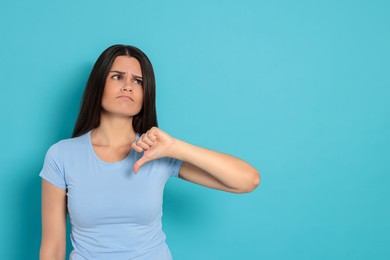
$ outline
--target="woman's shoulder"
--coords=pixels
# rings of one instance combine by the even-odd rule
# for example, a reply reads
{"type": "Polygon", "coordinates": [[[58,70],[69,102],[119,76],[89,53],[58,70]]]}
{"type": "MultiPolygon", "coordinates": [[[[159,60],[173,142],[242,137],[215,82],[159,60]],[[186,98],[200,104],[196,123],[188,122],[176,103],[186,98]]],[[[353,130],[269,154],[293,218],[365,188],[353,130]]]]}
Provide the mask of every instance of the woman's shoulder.
{"type": "Polygon", "coordinates": [[[51,148],[60,150],[62,152],[75,152],[79,151],[82,147],[84,147],[88,144],[89,132],[87,133],[77,137],[62,139],[52,145],[51,148]]]}

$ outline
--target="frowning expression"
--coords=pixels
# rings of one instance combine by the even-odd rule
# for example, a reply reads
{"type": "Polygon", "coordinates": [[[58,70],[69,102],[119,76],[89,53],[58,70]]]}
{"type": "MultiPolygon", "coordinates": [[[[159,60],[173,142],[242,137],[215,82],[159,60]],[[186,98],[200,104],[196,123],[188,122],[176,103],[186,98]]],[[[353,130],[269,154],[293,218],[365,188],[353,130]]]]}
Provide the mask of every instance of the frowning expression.
{"type": "Polygon", "coordinates": [[[106,79],[102,100],[102,104],[103,112],[109,113],[120,116],[131,117],[135,116],[141,111],[143,103],[143,82],[141,66],[138,60],[132,57],[126,56],[117,56],[115,59],[106,79]]]}

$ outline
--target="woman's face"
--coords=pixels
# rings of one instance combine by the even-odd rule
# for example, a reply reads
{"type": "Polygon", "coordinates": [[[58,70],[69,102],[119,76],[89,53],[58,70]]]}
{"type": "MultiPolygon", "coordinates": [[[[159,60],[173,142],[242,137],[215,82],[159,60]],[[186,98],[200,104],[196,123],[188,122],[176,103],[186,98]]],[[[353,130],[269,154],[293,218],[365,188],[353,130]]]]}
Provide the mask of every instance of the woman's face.
{"type": "Polygon", "coordinates": [[[132,117],[138,114],[142,108],[143,102],[143,83],[141,66],[137,59],[127,56],[117,56],[106,79],[102,100],[102,107],[104,112],[116,115],[128,117],[132,117]]]}

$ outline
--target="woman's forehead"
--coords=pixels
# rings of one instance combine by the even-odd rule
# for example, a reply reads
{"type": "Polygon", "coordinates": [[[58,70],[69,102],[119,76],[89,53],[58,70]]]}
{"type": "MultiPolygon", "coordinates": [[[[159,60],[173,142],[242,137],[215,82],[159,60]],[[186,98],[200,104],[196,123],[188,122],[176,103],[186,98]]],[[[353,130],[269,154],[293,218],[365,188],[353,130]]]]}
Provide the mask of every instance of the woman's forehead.
{"type": "Polygon", "coordinates": [[[141,66],[139,62],[136,58],[127,56],[117,56],[115,59],[111,68],[111,70],[115,70],[120,71],[131,74],[136,74],[141,76],[142,75],[142,71],[141,66]]]}

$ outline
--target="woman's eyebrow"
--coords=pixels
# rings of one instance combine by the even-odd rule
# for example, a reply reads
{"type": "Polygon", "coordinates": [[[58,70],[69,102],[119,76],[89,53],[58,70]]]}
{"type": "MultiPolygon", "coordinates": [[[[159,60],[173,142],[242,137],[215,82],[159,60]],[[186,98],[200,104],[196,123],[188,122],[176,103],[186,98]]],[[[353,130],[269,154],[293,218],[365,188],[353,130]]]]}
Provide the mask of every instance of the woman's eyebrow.
{"type": "MultiPolygon", "coordinates": [[[[122,75],[127,73],[126,72],[115,70],[111,70],[110,73],[117,73],[122,75]]],[[[142,76],[137,76],[139,75],[132,74],[133,77],[138,79],[142,79],[142,76]]]]}
{"type": "Polygon", "coordinates": [[[122,74],[126,74],[126,72],[115,70],[111,70],[110,73],[115,73],[122,74]]]}

